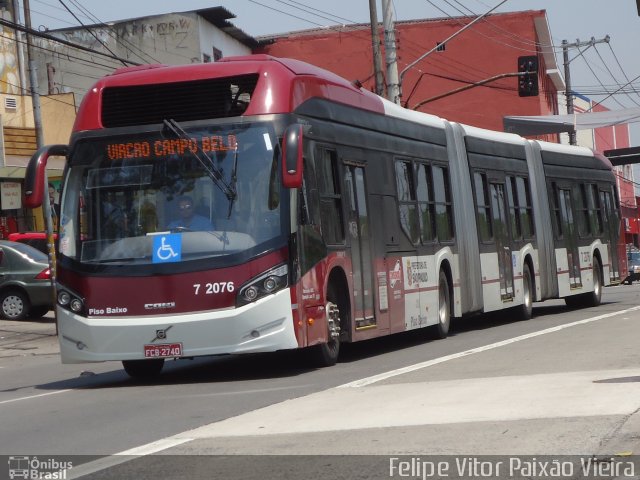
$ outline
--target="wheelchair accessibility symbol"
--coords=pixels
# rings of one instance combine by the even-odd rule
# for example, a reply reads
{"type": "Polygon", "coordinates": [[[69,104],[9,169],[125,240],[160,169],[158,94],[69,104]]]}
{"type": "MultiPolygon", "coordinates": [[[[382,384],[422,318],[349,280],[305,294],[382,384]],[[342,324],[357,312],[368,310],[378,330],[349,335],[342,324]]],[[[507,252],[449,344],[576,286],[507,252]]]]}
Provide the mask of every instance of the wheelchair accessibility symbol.
{"type": "Polygon", "coordinates": [[[159,263],[176,262],[181,260],[181,235],[177,234],[169,234],[165,235],[161,235],[154,237],[153,248],[153,263],[159,263]]]}

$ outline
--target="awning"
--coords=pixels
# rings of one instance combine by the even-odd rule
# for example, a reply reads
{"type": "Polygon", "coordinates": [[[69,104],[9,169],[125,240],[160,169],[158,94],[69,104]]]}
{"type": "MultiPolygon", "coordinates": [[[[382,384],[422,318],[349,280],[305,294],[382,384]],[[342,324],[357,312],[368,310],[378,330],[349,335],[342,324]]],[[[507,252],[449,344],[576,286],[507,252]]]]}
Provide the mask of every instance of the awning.
{"type": "Polygon", "coordinates": [[[537,116],[505,116],[503,119],[504,131],[524,135],[539,135],[551,133],[570,132],[578,130],[590,129],[631,123],[640,122],[640,107],[617,110],[559,115],[537,116]]]}
{"type": "MultiPolygon", "coordinates": [[[[0,179],[24,179],[26,171],[26,167],[18,166],[6,166],[4,167],[0,167],[0,179]]],[[[47,169],[48,177],[61,177],[64,170],[58,169],[47,169]]]]}

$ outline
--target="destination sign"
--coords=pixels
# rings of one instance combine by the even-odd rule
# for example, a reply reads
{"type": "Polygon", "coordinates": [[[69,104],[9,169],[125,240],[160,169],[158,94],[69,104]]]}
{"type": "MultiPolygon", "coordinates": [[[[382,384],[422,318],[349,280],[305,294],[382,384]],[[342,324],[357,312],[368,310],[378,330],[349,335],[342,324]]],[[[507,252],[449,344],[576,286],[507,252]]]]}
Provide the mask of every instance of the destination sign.
{"type": "Polygon", "coordinates": [[[162,158],[171,155],[182,155],[189,151],[193,153],[197,152],[198,148],[205,152],[220,152],[233,151],[237,149],[237,140],[235,135],[215,136],[217,135],[194,137],[186,139],[167,139],[151,141],[136,141],[113,143],[106,144],[107,157],[111,160],[117,160],[135,158],[162,158]]]}

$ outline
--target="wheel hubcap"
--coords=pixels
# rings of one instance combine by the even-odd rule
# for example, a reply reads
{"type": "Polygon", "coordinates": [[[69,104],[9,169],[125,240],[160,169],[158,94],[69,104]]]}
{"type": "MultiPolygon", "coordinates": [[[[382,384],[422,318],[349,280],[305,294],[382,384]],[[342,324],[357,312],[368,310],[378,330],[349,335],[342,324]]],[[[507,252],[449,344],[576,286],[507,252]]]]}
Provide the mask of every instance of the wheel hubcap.
{"type": "Polygon", "coordinates": [[[15,296],[8,296],[3,302],[2,307],[3,311],[7,317],[14,318],[18,316],[22,313],[24,306],[22,301],[19,297],[15,296]]]}
{"type": "Polygon", "coordinates": [[[327,318],[327,323],[329,332],[329,336],[330,340],[334,340],[339,338],[340,334],[340,314],[338,306],[332,302],[328,302],[326,306],[327,318]]]}

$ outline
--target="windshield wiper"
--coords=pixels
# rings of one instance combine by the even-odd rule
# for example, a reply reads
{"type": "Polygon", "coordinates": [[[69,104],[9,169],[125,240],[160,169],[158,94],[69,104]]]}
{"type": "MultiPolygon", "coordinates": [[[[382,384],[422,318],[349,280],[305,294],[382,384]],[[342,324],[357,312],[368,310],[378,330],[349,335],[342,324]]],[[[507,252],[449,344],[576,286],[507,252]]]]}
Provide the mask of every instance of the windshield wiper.
{"type": "MultiPolygon", "coordinates": [[[[230,217],[233,202],[237,196],[236,185],[237,148],[234,157],[234,164],[231,176],[231,184],[224,179],[222,172],[202,150],[196,142],[196,153],[189,149],[187,149],[200,163],[214,183],[223,193],[229,201],[229,208],[228,217],[230,217]]],[[[163,121],[164,125],[163,134],[167,131],[179,139],[190,140],[190,138],[184,130],[179,125],[174,119],[165,120],[163,121]]]]}
{"type": "Polygon", "coordinates": [[[229,199],[229,206],[227,219],[231,217],[233,203],[237,194],[237,188],[236,190],[237,180],[237,169],[238,151],[237,146],[234,152],[233,166],[231,174],[231,182],[230,187],[234,193],[234,197],[229,199]]]}

